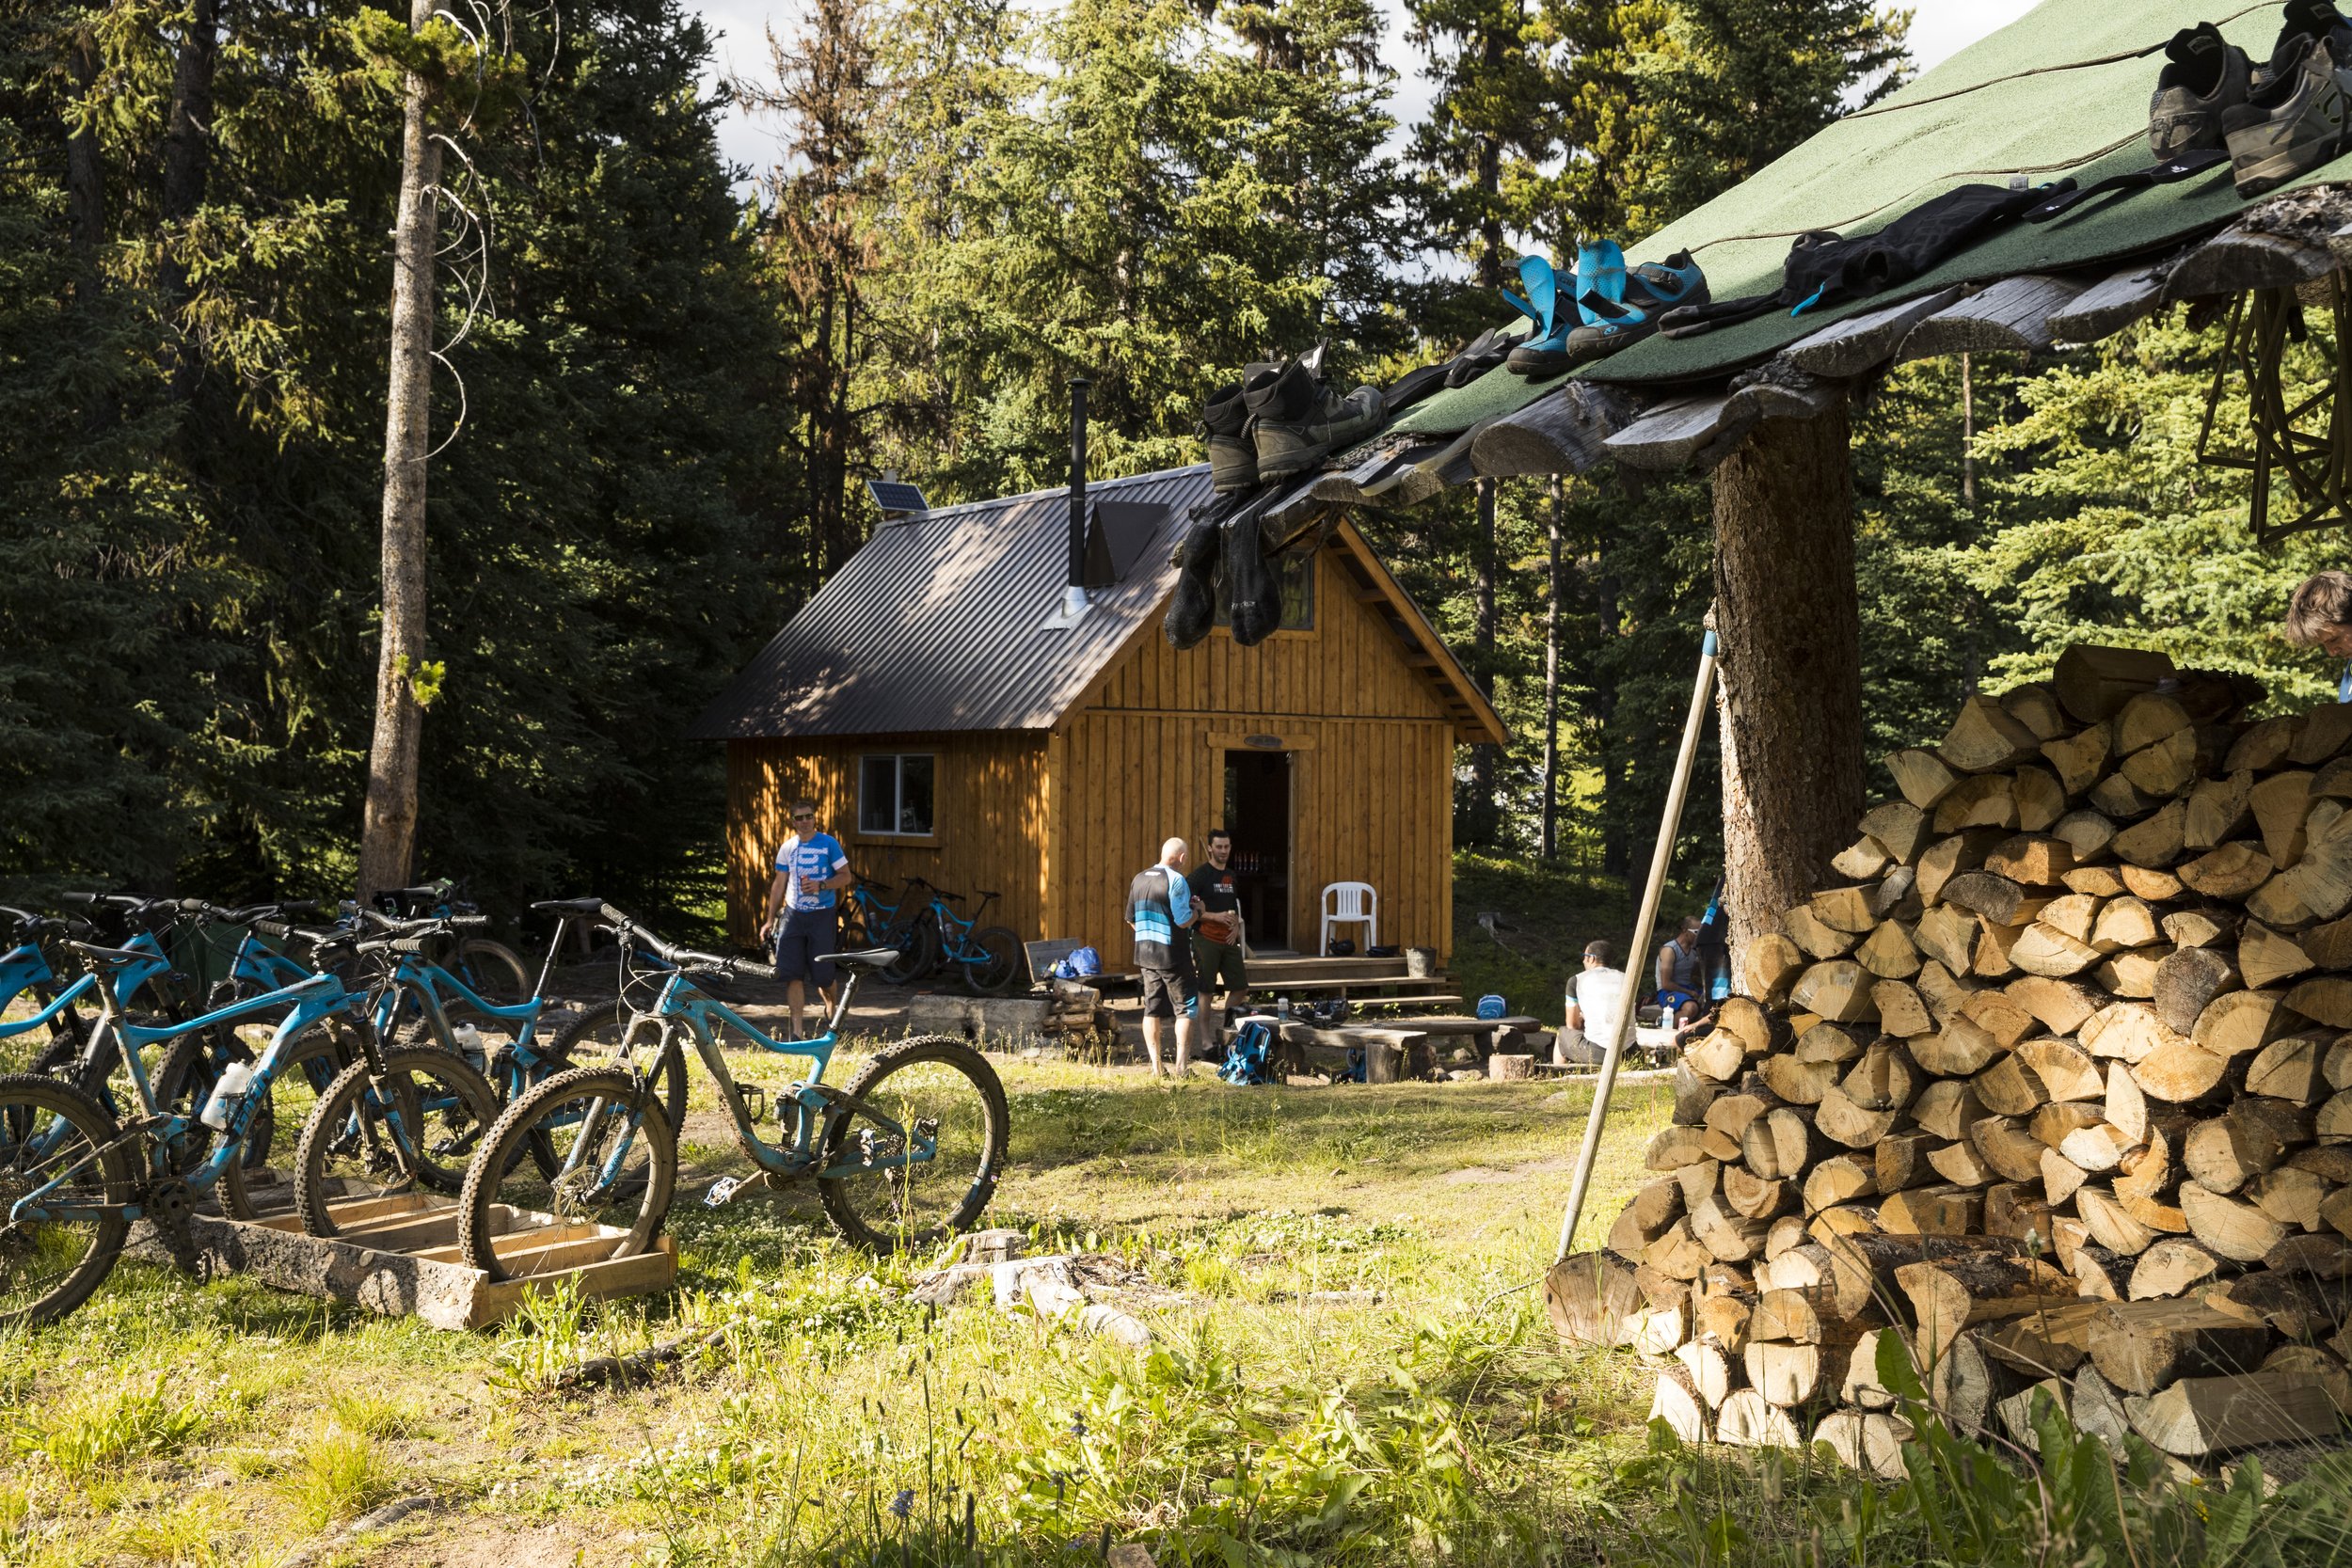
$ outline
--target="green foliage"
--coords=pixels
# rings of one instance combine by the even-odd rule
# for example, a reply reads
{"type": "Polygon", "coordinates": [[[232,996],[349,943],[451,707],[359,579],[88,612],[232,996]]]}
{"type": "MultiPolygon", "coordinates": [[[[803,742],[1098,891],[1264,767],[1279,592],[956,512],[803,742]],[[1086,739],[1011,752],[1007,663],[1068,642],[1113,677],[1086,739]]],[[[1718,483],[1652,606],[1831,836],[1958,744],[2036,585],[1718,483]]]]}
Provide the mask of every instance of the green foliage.
{"type": "Polygon", "coordinates": [[[211,1413],[200,1399],[168,1396],[162,1373],[112,1390],[61,1402],[53,1399],[36,1402],[20,1415],[11,1436],[17,1453],[39,1457],[60,1475],[85,1481],[133,1459],[169,1454],[199,1437],[210,1422],[211,1413]]]}

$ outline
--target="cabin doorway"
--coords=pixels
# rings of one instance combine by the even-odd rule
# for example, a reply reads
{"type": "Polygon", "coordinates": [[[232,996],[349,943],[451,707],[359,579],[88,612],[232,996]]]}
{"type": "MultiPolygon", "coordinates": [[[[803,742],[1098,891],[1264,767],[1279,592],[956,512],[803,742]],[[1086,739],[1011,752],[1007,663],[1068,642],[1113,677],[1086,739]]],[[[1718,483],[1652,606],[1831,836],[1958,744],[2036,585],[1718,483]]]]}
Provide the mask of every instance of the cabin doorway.
{"type": "Polygon", "coordinates": [[[1233,838],[1232,863],[1237,872],[1237,893],[1253,951],[1280,950],[1290,948],[1292,780],[1294,752],[1231,749],[1224,753],[1224,824],[1233,838]]]}

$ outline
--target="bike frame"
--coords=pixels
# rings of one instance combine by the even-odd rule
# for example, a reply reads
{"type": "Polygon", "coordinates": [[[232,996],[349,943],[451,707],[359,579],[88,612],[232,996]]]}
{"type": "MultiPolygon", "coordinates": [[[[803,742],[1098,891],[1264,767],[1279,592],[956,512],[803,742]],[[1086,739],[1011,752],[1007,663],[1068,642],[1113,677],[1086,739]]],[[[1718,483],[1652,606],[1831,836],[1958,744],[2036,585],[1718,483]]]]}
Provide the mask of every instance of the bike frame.
{"type": "MultiPolygon", "coordinates": [[[[716,998],[698,989],[683,970],[671,973],[653,1009],[633,1018],[624,1054],[641,1028],[670,1019],[680,1021],[694,1039],[697,1054],[719,1085],[736,1130],[739,1148],[766,1175],[776,1180],[828,1179],[880,1172],[929,1161],[936,1155],[936,1139],[904,1127],[874,1106],[821,1084],[823,1074],[840,1039],[840,1026],[857,985],[858,971],[851,967],[824,1034],[803,1040],[777,1040],[759,1030],[716,998]],[[772,1145],[760,1137],[719,1047],[717,1029],[728,1027],[770,1053],[808,1058],[814,1064],[809,1078],[793,1084],[774,1103],[780,1124],[788,1102],[794,1116],[791,1140],[772,1145]],[[876,1157],[866,1150],[859,1161],[818,1170],[818,1154],[837,1123],[853,1111],[865,1113],[882,1130],[903,1137],[903,1154],[876,1157]]],[[[608,1181],[616,1176],[635,1133],[615,1148],[599,1178],[608,1181]]],[[[673,1045],[674,1035],[664,1030],[652,1064],[657,1067],[673,1045]]],[[[592,1125],[604,1107],[593,1105],[583,1119],[592,1125]]]]}
{"type": "MultiPolygon", "coordinates": [[[[56,981],[56,975],[38,943],[27,942],[0,955],[0,1008],[4,1008],[25,990],[56,981]]],[[[118,1005],[127,1008],[130,1000],[147,981],[170,972],[169,961],[151,934],[141,930],[122,945],[128,950],[153,953],[152,964],[124,965],[116,977],[114,990],[118,1005]]],[[[78,977],[31,1017],[0,1024],[0,1038],[11,1037],[52,1022],[78,999],[94,994],[100,984],[99,974],[92,971],[78,977]]]]}
{"type": "MultiPolygon", "coordinates": [[[[184,1178],[191,1193],[208,1192],[232,1163],[242,1158],[246,1135],[279,1069],[288,1044],[303,1030],[327,1017],[354,1013],[366,995],[347,990],[333,973],[320,973],[257,997],[232,1003],[183,1022],[152,1027],[127,1023],[117,1006],[105,1006],[105,1020],[135,1086],[142,1115],[131,1133],[151,1131],[160,1133],[149,1143],[149,1180],[171,1177],[168,1149],[195,1122],[195,1117],[165,1113],[157,1102],[140,1052],[144,1047],[226,1025],[283,1006],[288,1009],[254,1069],[252,1085],[233,1111],[211,1155],[184,1178]]],[[[42,1196],[79,1172],[85,1160],[19,1199],[8,1215],[10,1224],[143,1217],[142,1204],[45,1204],[42,1196]]]]}
{"type": "Polygon", "coordinates": [[[942,890],[933,887],[929,907],[938,922],[942,942],[942,957],[949,962],[970,965],[988,957],[986,950],[973,945],[968,942],[993,897],[982,897],[969,919],[959,914],[942,890]]]}

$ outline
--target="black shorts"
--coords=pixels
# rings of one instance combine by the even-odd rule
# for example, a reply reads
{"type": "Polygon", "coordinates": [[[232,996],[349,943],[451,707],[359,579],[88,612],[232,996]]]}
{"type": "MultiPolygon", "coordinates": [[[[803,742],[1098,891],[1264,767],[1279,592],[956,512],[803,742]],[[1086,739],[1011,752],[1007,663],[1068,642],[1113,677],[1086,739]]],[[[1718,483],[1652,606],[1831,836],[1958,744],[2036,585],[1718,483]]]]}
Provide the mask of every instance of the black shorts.
{"type": "Polygon", "coordinates": [[[1188,969],[1172,971],[1145,968],[1141,971],[1143,1008],[1145,1017],[1170,1018],[1188,1016],[1195,998],[1194,979],[1188,969]]]}
{"type": "Polygon", "coordinates": [[[1240,945],[1216,942],[1195,932],[1191,936],[1192,972],[1198,984],[1204,990],[1223,989],[1235,992],[1247,990],[1248,983],[1243,951],[1240,945]]]}
{"type": "Polygon", "coordinates": [[[834,978],[834,966],[830,958],[836,951],[838,921],[835,910],[790,911],[780,927],[776,938],[775,977],[780,981],[812,982],[821,989],[831,989],[834,978]]]}

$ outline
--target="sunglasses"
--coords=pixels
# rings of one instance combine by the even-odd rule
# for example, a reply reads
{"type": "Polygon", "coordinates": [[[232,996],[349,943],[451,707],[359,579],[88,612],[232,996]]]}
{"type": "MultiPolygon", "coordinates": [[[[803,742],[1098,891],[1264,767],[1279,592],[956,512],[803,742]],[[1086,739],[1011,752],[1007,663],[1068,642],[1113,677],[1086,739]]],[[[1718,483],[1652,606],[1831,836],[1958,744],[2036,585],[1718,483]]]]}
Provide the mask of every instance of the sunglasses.
{"type": "Polygon", "coordinates": [[[795,814],[790,819],[797,822],[815,820],[815,814],[811,813],[795,814]]]}

